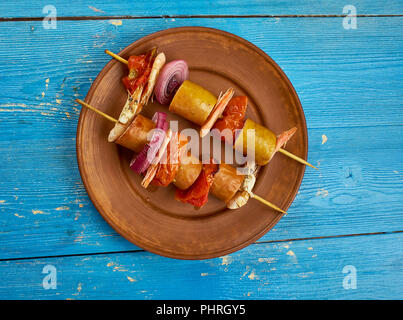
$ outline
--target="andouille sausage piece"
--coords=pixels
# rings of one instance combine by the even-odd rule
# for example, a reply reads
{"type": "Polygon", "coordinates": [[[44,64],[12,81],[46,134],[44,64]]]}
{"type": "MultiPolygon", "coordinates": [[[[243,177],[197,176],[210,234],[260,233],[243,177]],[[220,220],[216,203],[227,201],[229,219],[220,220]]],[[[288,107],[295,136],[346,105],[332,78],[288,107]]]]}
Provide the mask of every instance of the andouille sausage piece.
{"type": "Polygon", "coordinates": [[[244,175],[237,174],[237,169],[230,165],[224,164],[226,163],[221,163],[219,167],[219,171],[215,174],[213,183],[210,190],[213,195],[219,199],[226,203],[233,198],[236,193],[239,189],[242,184],[244,179],[244,175]]]}
{"type": "MultiPolygon", "coordinates": [[[[246,155],[248,151],[247,139],[248,135],[247,132],[251,130],[250,132],[255,135],[254,139],[255,139],[254,147],[255,157],[255,161],[257,164],[262,166],[267,164],[275,153],[276,144],[277,138],[275,134],[270,130],[264,127],[249,119],[247,119],[241,131],[236,138],[234,145],[235,150],[246,155]]],[[[253,146],[251,146],[251,150],[253,153],[253,146]]]]}
{"type": "Polygon", "coordinates": [[[217,101],[217,99],[212,93],[200,86],[186,79],[179,88],[170,104],[169,110],[181,116],[190,121],[199,125],[203,125],[210,114],[217,101]]]}
{"type": "Polygon", "coordinates": [[[150,131],[155,128],[155,123],[151,120],[141,115],[137,115],[126,130],[124,131],[122,135],[117,138],[116,143],[136,152],[139,153],[148,142],[147,136],[150,131]]]}
{"type": "Polygon", "coordinates": [[[195,182],[199,175],[202,169],[202,163],[195,157],[189,153],[182,157],[181,163],[173,181],[174,185],[179,189],[184,190],[188,188],[195,182]]]}
{"type": "Polygon", "coordinates": [[[218,169],[218,165],[213,162],[203,164],[202,170],[200,174],[196,180],[188,189],[184,190],[177,189],[175,193],[175,199],[180,201],[194,205],[196,207],[201,207],[207,203],[209,191],[211,187],[214,180],[214,176],[218,169]]]}

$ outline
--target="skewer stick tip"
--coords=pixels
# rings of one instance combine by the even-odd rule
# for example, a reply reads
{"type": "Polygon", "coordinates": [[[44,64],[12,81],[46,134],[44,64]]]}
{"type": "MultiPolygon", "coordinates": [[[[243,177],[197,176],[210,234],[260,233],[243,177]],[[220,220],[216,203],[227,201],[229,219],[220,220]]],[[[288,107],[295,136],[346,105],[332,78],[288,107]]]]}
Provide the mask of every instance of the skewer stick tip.
{"type": "Polygon", "coordinates": [[[270,202],[257,195],[253,193],[250,193],[251,197],[270,207],[275,210],[285,214],[287,214],[288,213],[270,202]]]}
{"type": "Polygon", "coordinates": [[[318,168],[309,163],[305,160],[291,153],[284,149],[280,148],[279,151],[285,155],[301,163],[309,166],[317,170],[319,170],[318,168]]]}
{"type": "Polygon", "coordinates": [[[107,49],[105,49],[105,53],[109,55],[120,62],[126,64],[127,66],[128,62],[128,61],[116,54],[107,49]]]}
{"type": "Polygon", "coordinates": [[[75,101],[83,106],[88,108],[102,116],[112,122],[118,123],[118,120],[101,111],[90,105],[86,103],[80,99],[75,99],[75,101]]]}

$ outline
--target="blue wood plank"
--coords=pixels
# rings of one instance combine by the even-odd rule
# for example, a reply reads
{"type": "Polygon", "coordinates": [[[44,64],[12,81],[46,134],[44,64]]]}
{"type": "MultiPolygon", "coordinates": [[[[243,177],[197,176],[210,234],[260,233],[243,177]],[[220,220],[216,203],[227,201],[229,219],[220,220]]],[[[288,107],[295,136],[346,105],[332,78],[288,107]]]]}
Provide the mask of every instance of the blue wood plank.
{"type": "MultiPolygon", "coordinates": [[[[403,230],[402,175],[403,170],[400,127],[369,127],[369,128],[310,130],[310,159],[319,166],[320,172],[307,170],[300,190],[287,216],[283,218],[275,228],[260,240],[273,240],[301,238],[334,235],[403,230]],[[388,154],[388,167],[384,165],[383,154],[388,154]],[[328,136],[328,141],[322,146],[322,134],[328,136]],[[351,136],[361,136],[361,139],[351,140],[351,136]],[[370,142],[366,136],[374,137],[370,142]]],[[[1,230],[0,237],[0,258],[8,258],[109,251],[130,250],[137,249],[118,235],[111,229],[97,212],[88,198],[79,176],[75,156],[75,141],[71,139],[30,140],[14,141],[13,146],[15,153],[9,155],[8,160],[4,160],[0,169],[0,175],[3,179],[0,183],[1,196],[0,211],[1,230]],[[36,170],[32,170],[33,164],[37,166],[36,170]]],[[[3,154],[9,151],[9,142],[0,142],[0,150],[3,154]]]]}
{"type": "Polygon", "coordinates": [[[0,298],[5,299],[401,299],[403,283],[401,248],[403,244],[403,234],[395,234],[364,236],[296,241],[252,245],[234,254],[216,259],[200,261],[184,261],[168,259],[144,252],[74,257],[66,257],[0,262],[0,270],[3,278],[0,284],[0,298]],[[45,290],[43,286],[43,268],[48,265],[55,266],[57,274],[57,288],[45,290]],[[356,288],[346,289],[351,282],[346,277],[351,277],[356,272],[356,288]]]}
{"type": "Polygon", "coordinates": [[[40,22],[9,22],[0,24],[1,43],[0,56],[0,68],[2,80],[0,86],[3,109],[18,102],[24,107],[55,115],[60,111],[74,112],[70,105],[65,105],[68,99],[85,96],[91,82],[109,59],[103,52],[105,48],[118,51],[137,39],[150,33],[171,27],[197,25],[219,28],[234,33],[251,41],[270,55],[284,70],[296,88],[305,111],[309,128],[381,125],[401,125],[403,116],[401,104],[402,81],[403,37],[400,32],[403,21],[403,17],[388,18],[361,18],[357,30],[343,30],[342,18],[326,19],[322,18],[286,19],[166,19],[118,20],[123,24],[116,26],[114,20],[98,21],[60,21],[56,30],[44,30],[40,22]],[[15,30],[14,41],[10,43],[7,38],[10,30],[15,30]],[[26,75],[23,81],[18,81],[16,77],[26,75]],[[50,82],[46,88],[46,81],[48,77],[50,82]],[[9,58],[13,51],[13,59],[9,58]]]}
{"type": "MultiPolygon", "coordinates": [[[[67,1],[55,0],[50,3],[44,0],[36,1],[19,1],[3,1],[0,5],[0,17],[36,17],[43,16],[42,9],[50,4],[56,8],[58,16],[109,16],[113,15],[134,16],[189,15],[339,15],[343,14],[344,5],[351,4],[342,0],[332,1],[321,0],[317,1],[308,0],[286,1],[277,0],[271,1],[258,1],[254,0],[242,1],[232,0],[204,1],[188,1],[184,0],[174,1],[151,1],[139,0],[133,5],[133,1],[125,0],[119,2],[108,0],[86,2],[78,1],[67,1]]],[[[403,2],[396,0],[381,1],[357,0],[352,3],[357,9],[357,14],[369,14],[373,15],[386,14],[403,14],[403,2]]]]}
{"type": "Polygon", "coordinates": [[[320,173],[307,170],[300,192],[286,217],[263,240],[273,240],[359,233],[402,230],[402,144],[401,127],[403,116],[401,105],[402,43],[401,29],[402,18],[362,18],[358,30],[343,30],[340,19],[303,19],[184,19],[124,20],[121,24],[109,21],[62,21],[56,30],[44,30],[39,22],[14,22],[0,23],[0,120],[3,128],[0,134],[0,148],[2,155],[0,173],[1,202],[0,259],[23,257],[128,250],[137,249],[112,231],[95,210],[87,197],[78,173],[75,156],[75,133],[79,110],[72,102],[76,97],[84,97],[91,83],[108,59],[102,51],[107,48],[117,51],[141,36],[164,28],[192,24],[221,28],[247,38],[267,52],[282,66],[295,86],[303,104],[309,128],[309,160],[321,168],[320,173]],[[8,38],[9,30],[15,30],[12,43],[8,38]]]}

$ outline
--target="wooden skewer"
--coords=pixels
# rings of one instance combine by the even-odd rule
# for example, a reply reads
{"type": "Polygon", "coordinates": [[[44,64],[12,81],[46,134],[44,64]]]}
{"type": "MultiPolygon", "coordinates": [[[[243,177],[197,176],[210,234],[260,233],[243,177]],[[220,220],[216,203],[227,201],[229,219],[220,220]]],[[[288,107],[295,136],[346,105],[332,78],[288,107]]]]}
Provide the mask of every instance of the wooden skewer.
{"type": "MultiPolygon", "coordinates": [[[[285,155],[305,165],[307,165],[317,170],[320,170],[301,158],[289,152],[284,149],[280,148],[279,151],[285,155]]],[[[117,60],[123,63],[128,64],[128,61],[112,52],[108,50],[105,50],[105,52],[117,60]]]]}
{"type": "Polygon", "coordinates": [[[83,106],[87,107],[88,108],[102,116],[110,121],[117,123],[119,122],[118,120],[101,111],[90,105],[79,99],[76,99],[75,101],[83,106]]]}
{"type": "MultiPolygon", "coordinates": [[[[87,107],[88,108],[102,116],[107,119],[113,122],[118,123],[118,120],[112,117],[101,111],[90,105],[79,99],[76,99],[75,101],[83,106],[87,107]]],[[[250,196],[254,199],[255,199],[272,208],[276,210],[286,214],[286,212],[276,206],[268,201],[264,199],[259,196],[255,195],[254,193],[250,193],[250,196]]]]}
{"type": "Polygon", "coordinates": [[[111,56],[115,59],[127,65],[128,63],[128,61],[116,54],[106,49],[105,52],[106,53],[111,56]]]}
{"type": "Polygon", "coordinates": [[[312,165],[306,161],[299,157],[291,153],[284,149],[280,148],[279,151],[280,152],[289,157],[301,163],[309,166],[317,170],[319,170],[318,168],[312,165]]]}
{"type": "Polygon", "coordinates": [[[268,206],[282,213],[287,214],[287,212],[281,209],[275,205],[259,196],[251,192],[250,191],[250,196],[254,199],[255,199],[268,206]]]}

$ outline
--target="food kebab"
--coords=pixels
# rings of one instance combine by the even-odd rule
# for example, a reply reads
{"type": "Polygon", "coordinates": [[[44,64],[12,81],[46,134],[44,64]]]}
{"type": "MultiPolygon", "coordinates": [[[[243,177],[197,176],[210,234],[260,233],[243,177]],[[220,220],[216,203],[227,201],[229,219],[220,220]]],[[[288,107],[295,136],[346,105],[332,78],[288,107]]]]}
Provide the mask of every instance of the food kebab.
{"type": "MultiPolygon", "coordinates": [[[[222,95],[217,98],[210,92],[197,84],[187,80],[188,74],[188,69],[185,61],[181,60],[176,60],[168,63],[162,68],[161,73],[158,77],[155,89],[155,98],[162,104],[169,105],[169,110],[180,115],[186,119],[201,126],[200,135],[202,137],[209,133],[211,129],[216,129],[222,132],[224,129],[228,129],[232,132],[232,136],[224,135],[222,139],[233,144],[235,150],[247,155],[248,148],[252,147],[255,152],[255,160],[258,165],[266,165],[278,151],[302,163],[317,169],[306,161],[283,149],[282,148],[295,132],[296,127],[286,131],[277,136],[270,130],[250,119],[245,119],[247,103],[247,97],[236,97],[232,99],[233,93],[233,89],[229,89],[222,95]],[[249,130],[254,130],[255,138],[254,146],[248,146],[247,141],[249,130]]],[[[105,52],[120,61],[127,61],[117,55],[107,50],[105,52]]]]}
{"type": "MultiPolygon", "coordinates": [[[[172,183],[177,187],[175,198],[183,202],[199,207],[203,206],[207,201],[209,192],[219,199],[225,202],[230,209],[235,209],[245,205],[250,197],[258,200],[278,211],[286,213],[276,206],[251,192],[255,182],[257,170],[255,164],[249,164],[247,175],[240,175],[234,167],[223,163],[219,165],[213,162],[203,164],[190,153],[186,153],[187,137],[169,129],[165,113],[156,112],[151,120],[141,115],[136,115],[133,120],[126,128],[122,134],[116,138],[114,142],[136,152],[137,156],[133,157],[130,166],[136,173],[143,174],[142,186],[146,187],[150,184],[157,186],[166,186],[172,183]],[[165,155],[165,161],[161,161],[165,155]],[[148,139],[151,133],[152,138],[148,139]]],[[[119,124],[118,120],[113,118],[83,101],[76,99],[78,103],[91,109],[114,123],[119,124]]]]}

